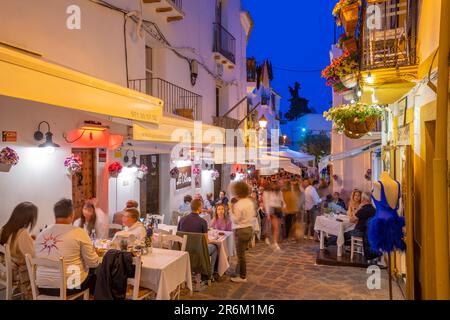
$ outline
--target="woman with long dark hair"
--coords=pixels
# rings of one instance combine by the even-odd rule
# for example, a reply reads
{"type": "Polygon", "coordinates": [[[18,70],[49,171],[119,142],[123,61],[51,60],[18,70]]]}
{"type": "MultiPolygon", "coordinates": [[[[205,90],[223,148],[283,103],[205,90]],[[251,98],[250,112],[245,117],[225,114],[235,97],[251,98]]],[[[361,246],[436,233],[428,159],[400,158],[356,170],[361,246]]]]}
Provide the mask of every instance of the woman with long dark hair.
{"type": "Polygon", "coordinates": [[[25,286],[28,281],[28,276],[26,268],[25,255],[29,254],[33,256],[35,252],[34,241],[30,233],[36,225],[38,214],[38,208],[32,202],[23,202],[15,207],[8,221],[0,230],[0,244],[4,246],[9,244],[9,246],[13,268],[13,279],[15,282],[19,282],[21,292],[25,295],[29,289],[25,286]]]}
{"type": "Polygon", "coordinates": [[[93,236],[95,231],[95,237],[101,239],[106,238],[107,234],[107,226],[105,226],[101,223],[101,219],[97,216],[97,212],[96,208],[92,202],[93,201],[86,201],[83,206],[82,213],[81,217],[74,222],[74,226],[77,226],[83,229],[87,232],[89,236],[93,236]]]}

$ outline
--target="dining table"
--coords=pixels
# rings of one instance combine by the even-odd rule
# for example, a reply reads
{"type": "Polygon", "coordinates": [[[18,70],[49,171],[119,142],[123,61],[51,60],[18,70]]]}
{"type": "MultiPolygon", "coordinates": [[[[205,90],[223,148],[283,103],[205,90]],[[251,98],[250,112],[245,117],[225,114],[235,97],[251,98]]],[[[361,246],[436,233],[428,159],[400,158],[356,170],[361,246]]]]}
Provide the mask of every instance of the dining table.
{"type": "Polygon", "coordinates": [[[208,238],[210,243],[215,244],[218,248],[218,258],[217,273],[221,276],[229,269],[230,265],[230,257],[235,254],[235,248],[234,235],[232,231],[223,231],[212,229],[208,230],[208,238]]]}
{"type": "MultiPolygon", "coordinates": [[[[141,256],[142,266],[140,284],[141,287],[149,289],[156,293],[156,300],[170,300],[170,294],[175,291],[178,287],[184,284],[192,293],[192,278],[190,260],[188,252],[158,248],[151,248],[147,254],[141,256]]],[[[94,244],[97,250],[101,250],[105,253],[111,245],[111,240],[97,240],[94,244]]]]}
{"type": "Polygon", "coordinates": [[[355,224],[351,222],[348,216],[339,214],[338,215],[332,214],[324,214],[326,215],[317,216],[315,223],[314,230],[320,232],[320,250],[324,250],[324,242],[325,234],[337,236],[337,256],[340,257],[342,256],[342,249],[345,242],[344,233],[352,230],[355,228],[355,224]]]}

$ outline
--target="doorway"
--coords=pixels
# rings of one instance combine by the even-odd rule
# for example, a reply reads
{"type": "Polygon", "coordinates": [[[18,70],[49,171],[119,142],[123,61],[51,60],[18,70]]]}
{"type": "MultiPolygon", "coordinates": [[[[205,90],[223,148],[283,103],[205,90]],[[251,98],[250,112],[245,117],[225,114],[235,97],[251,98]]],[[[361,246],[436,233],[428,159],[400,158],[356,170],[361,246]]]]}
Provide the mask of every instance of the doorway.
{"type": "Polygon", "coordinates": [[[75,218],[78,219],[81,215],[84,202],[85,201],[96,197],[96,149],[87,148],[81,149],[72,149],[72,153],[81,157],[82,163],[82,168],[80,172],[72,176],[72,197],[73,205],[75,213],[75,218]]]}
{"type": "Polygon", "coordinates": [[[148,174],[141,180],[140,187],[140,201],[141,215],[150,214],[160,214],[160,205],[159,201],[160,197],[160,180],[159,182],[160,174],[160,155],[142,155],[140,158],[140,163],[146,165],[148,168],[148,174]]]}

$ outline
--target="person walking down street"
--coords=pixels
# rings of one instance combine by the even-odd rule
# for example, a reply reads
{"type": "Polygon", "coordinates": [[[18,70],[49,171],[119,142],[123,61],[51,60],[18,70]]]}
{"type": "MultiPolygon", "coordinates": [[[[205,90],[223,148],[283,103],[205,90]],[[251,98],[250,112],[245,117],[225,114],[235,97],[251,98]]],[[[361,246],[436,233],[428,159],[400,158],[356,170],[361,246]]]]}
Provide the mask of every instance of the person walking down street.
{"type": "Polygon", "coordinates": [[[233,224],[233,228],[235,232],[237,254],[238,262],[236,276],[231,278],[231,282],[247,282],[247,273],[245,253],[252,238],[253,232],[252,226],[256,213],[254,202],[249,197],[250,193],[249,188],[245,182],[238,182],[233,185],[233,192],[237,199],[237,201],[233,206],[231,217],[233,224]]]}
{"type": "Polygon", "coordinates": [[[283,211],[282,211],[285,206],[283,196],[279,187],[277,183],[272,183],[270,190],[266,196],[265,202],[266,206],[266,212],[270,212],[270,217],[272,229],[272,249],[277,251],[281,250],[278,244],[279,239],[280,235],[280,223],[283,216],[283,211]]]}
{"type": "Polygon", "coordinates": [[[314,226],[316,218],[319,212],[321,200],[317,192],[317,190],[319,183],[317,180],[313,180],[312,186],[309,180],[304,180],[305,194],[305,218],[306,216],[305,223],[305,227],[304,238],[307,239],[314,240],[314,226]]]}
{"type": "Polygon", "coordinates": [[[283,209],[285,220],[285,230],[284,238],[286,239],[290,238],[292,227],[294,224],[298,211],[299,201],[299,195],[292,190],[291,183],[290,181],[287,181],[284,186],[282,194],[283,194],[283,200],[286,205],[283,209]]]}

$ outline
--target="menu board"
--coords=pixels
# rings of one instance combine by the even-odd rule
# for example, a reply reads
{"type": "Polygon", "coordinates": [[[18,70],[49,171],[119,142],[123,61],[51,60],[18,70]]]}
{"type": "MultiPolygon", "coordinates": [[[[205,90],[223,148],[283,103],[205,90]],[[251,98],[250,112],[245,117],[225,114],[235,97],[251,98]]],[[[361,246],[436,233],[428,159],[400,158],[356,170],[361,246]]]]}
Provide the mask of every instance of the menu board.
{"type": "Polygon", "coordinates": [[[179,172],[179,174],[176,180],[176,190],[182,190],[180,189],[190,188],[192,185],[192,171],[191,166],[188,166],[184,167],[178,168],[179,172]]]}

